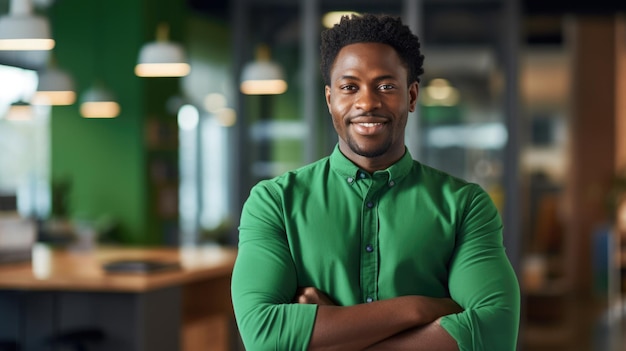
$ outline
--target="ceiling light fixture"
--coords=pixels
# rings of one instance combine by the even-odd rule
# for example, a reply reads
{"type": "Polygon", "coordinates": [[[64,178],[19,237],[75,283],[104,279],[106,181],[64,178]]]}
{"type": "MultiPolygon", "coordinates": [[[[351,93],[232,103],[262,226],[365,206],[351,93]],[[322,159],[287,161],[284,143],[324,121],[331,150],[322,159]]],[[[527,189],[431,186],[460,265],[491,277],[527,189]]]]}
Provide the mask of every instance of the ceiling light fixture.
{"type": "Polygon", "coordinates": [[[32,101],[33,105],[71,105],[76,101],[76,96],[73,79],[68,73],[53,66],[51,66],[39,74],[38,86],[32,101]]]}
{"type": "Polygon", "coordinates": [[[324,14],[322,18],[322,25],[326,28],[332,28],[335,24],[339,23],[342,17],[344,16],[359,15],[359,13],[358,12],[350,11],[332,11],[324,14]]]}
{"type": "Polygon", "coordinates": [[[120,112],[120,107],[110,92],[101,84],[95,84],[95,85],[83,93],[81,100],[80,111],[81,115],[86,118],[113,118],[118,116],[120,112]]]}
{"type": "Polygon", "coordinates": [[[135,75],[142,77],[180,77],[188,75],[190,71],[190,66],[187,62],[185,53],[181,45],[169,41],[169,25],[166,23],[161,23],[157,28],[156,37],[156,41],[145,44],[140,51],[137,65],[135,67],[135,75]]]}
{"type": "Polygon", "coordinates": [[[27,121],[32,119],[33,111],[31,104],[27,102],[21,100],[16,102],[12,103],[7,113],[6,118],[7,120],[18,121],[27,121]]]}
{"type": "Polygon", "coordinates": [[[252,95],[272,95],[284,93],[287,89],[287,84],[285,80],[282,67],[270,60],[270,51],[268,45],[262,44],[258,46],[256,53],[256,60],[246,64],[243,69],[241,79],[240,89],[243,94],[252,95]]]}
{"type": "Polygon", "coordinates": [[[424,89],[425,93],[422,97],[422,104],[425,106],[454,106],[458,104],[459,100],[459,90],[451,85],[448,80],[441,78],[437,78],[430,81],[428,85],[424,89]]]}
{"type": "Polygon", "coordinates": [[[4,16],[0,17],[0,50],[50,50],[55,46],[55,42],[51,36],[48,20],[44,17],[32,15],[32,4],[30,0],[11,0],[9,14],[4,16]]]}

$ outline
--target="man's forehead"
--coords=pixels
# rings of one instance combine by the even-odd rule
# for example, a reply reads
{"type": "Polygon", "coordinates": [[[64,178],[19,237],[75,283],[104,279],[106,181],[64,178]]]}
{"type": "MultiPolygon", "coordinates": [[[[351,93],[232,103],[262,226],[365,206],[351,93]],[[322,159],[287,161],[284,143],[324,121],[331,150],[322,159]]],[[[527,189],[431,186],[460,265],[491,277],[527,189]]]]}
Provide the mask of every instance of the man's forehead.
{"type": "Polygon", "coordinates": [[[348,78],[366,75],[372,77],[390,78],[393,77],[399,79],[407,75],[408,71],[406,66],[393,47],[386,44],[378,43],[356,43],[345,46],[341,49],[331,67],[330,74],[335,80],[344,77],[348,78]]]}

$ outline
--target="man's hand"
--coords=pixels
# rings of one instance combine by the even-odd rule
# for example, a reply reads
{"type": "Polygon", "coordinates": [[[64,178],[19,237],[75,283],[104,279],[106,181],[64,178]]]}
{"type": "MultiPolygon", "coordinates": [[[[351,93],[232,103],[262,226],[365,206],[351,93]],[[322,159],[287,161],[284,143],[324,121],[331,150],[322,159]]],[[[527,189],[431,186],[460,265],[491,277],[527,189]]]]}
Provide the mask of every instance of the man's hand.
{"type": "Polygon", "coordinates": [[[294,302],[300,304],[308,304],[325,305],[334,306],[335,304],[326,294],[314,287],[304,287],[298,289],[294,297],[294,302]]]}

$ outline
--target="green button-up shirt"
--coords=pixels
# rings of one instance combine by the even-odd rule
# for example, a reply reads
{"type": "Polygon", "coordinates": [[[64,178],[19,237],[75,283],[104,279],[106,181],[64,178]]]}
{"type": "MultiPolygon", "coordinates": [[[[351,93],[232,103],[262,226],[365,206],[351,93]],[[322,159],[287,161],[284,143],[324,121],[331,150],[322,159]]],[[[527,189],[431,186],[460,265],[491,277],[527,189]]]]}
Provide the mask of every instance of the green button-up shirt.
{"type": "Polygon", "coordinates": [[[337,147],[329,157],[270,180],[262,181],[253,188],[241,214],[239,251],[232,278],[232,296],[236,318],[244,344],[248,350],[307,350],[316,315],[317,305],[291,303],[298,287],[313,286],[328,294],[335,303],[345,306],[408,295],[425,295],[433,297],[450,297],[464,308],[464,312],[444,317],[441,324],[457,342],[461,350],[509,351],[515,349],[518,331],[520,299],[518,282],[504,251],[501,219],[489,196],[477,185],[458,179],[413,160],[407,150],[402,159],[387,169],[370,174],[360,169],[344,156],[337,147]]]}

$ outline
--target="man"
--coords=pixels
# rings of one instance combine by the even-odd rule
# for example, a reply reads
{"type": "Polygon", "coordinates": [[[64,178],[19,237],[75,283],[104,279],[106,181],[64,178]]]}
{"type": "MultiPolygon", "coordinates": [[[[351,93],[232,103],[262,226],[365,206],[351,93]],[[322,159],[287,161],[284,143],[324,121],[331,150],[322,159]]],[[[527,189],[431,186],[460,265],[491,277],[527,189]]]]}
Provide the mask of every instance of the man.
{"type": "Polygon", "coordinates": [[[238,326],[247,350],[470,350],[506,351],[515,349],[519,320],[519,286],[502,244],[502,224],[499,214],[488,196],[481,188],[414,161],[404,145],[404,135],[408,114],[416,108],[423,59],[418,38],[395,17],[364,15],[343,18],[340,23],[322,34],[321,55],[327,105],[339,138],[338,145],[330,156],[304,167],[258,184],[253,188],[241,214],[239,251],[232,278],[232,296],[238,326]]]}

